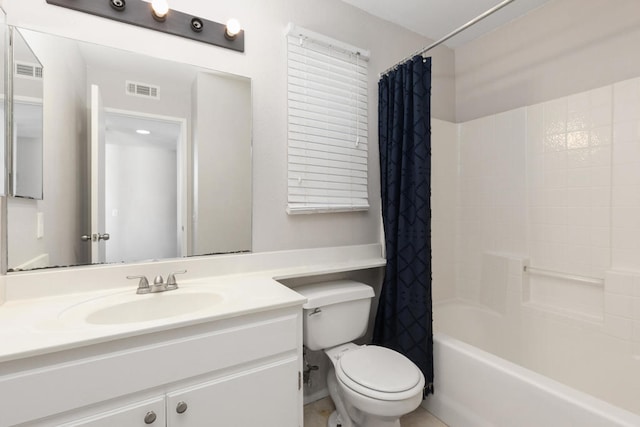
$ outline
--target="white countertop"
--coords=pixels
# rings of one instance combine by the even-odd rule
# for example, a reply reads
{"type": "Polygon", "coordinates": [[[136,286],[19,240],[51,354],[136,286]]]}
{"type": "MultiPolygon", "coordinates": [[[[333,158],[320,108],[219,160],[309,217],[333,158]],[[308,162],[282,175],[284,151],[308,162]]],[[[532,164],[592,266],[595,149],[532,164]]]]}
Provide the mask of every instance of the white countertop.
{"type": "Polygon", "coordinates": [[[300,305],[306,301],[304,297],[268,277],[261,277],[257,275],[229,275],[180,282],[180,288],[166,293],[188,291],[198,289],[210,290],[225,296],[225,301],[210,308],[182,315],[141,322],[100,325],[90,324],[78,319],[72,320],[65,318],[64,313],[80,304],[127,292],[135,297],[136,286],[123,291],[112,289],[6,302],[0,309],[0,362],[49,353],[62,350],[169,329],[218,320],[268,310],[300,305]]]}
{"type": "MultiPolygon", "coordinates": [[[[142,266],[104,266],[80,270],[76,276],[68,270],[59,272],[28,273],[21,277],[16,276],[14,285],[23,287],[7,293],[18,296],[7,299],[0,307],[0,363],[129,337],[280,308],[300,306],[306,301],[304,297],[275,280],[381,267],[385,264],[385,259],[370,255],[376,251],[367,246],[364,251],[357,248],[345,258],[344,249],[334,250],[324,257],[318,257],[319,250],[275,253],[239,258],[228,258],[234,269],[248,272],[229,274],[228,262],[222,270],[227,274],[205,275],[201,265],[208,260],[177,260],[168,266],[162,263],[151,264],[157,272],[161,266],[175,270],[187,267],[194,277],[196,272],[200,273],[198,278],[177,277],[180,289],[164,293],[191,292],[201,290],[218,293],[224,297],[224,301],[200,310],[176,316],[141,322],[100,325],[91,324],[64,314],[81,304],[107,297],[130,293],[134,299],[138,282],[122,280],[124,273],[130,274],[136,268],[141,271],[142,266]],[[118,286],[103,286],[106,274],[118,278],[118,286]],[[81,284],[68,284],[69,278],[81,278],[81,284]],[[85,283],[94,276],[97,283],[85,283]],[[38,296],[38,289],[42,289],[42,296],[38,296]],[[310,257],[318,262],[309,263],[310,257]]],[[[211,260],[219,269],[220,259],[211,260]]],[[[152,276],[148,270],[140,273],[152,276]]],[[[7,275],[8,281],[15,278],[7,275]]]]}

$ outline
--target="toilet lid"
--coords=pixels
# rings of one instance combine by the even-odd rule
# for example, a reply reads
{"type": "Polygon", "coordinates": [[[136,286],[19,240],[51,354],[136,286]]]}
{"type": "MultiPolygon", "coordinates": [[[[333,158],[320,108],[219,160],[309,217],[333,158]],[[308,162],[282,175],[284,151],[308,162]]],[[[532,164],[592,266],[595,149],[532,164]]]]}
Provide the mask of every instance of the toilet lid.
{"type": "Polygon", "coordinates": [[[414,389],[423,379],[423,375],[414,363],[398,352],[380,346],[364,346],[356,350],[349,351],[343,354],[338,362],[337,377],[346,385],[353,389],[367,395],[372,395],[368,391],[387,394],[402,393],[414,389]]]}

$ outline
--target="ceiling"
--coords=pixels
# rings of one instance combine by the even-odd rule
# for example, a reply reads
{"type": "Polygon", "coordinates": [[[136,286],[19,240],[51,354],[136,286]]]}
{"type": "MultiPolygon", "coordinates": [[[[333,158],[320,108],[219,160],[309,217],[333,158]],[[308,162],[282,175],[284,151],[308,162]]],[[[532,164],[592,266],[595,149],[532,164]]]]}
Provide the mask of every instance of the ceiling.
{"type": "MultiPolygon", "coordinates": [[[[500,0],[342,0],[345,2],[368,12],[373,15],[394,23],[411,30],[433,40],[438,40],[501,2],[500,0]]],[[[517,18],[551,0],[515,0],[490,16],[443,43],[451,48],[456,48],[512,20],[517,18]]]]}

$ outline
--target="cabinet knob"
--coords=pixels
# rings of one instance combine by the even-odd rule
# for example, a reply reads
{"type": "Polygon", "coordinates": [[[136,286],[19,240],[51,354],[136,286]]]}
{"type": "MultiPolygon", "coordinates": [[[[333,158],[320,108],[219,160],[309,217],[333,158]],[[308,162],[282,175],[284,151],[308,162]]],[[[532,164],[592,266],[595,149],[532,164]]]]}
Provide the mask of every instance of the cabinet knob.
{"type": "Polygon", "coordinates": [[[146,424],[150,424],[154,423],[157,417],[154,411],[150,411],[148,412],[147,412],[144,418],[145,425],[146,424]]]}
{"type": "Polygon", "coordinates": [[[188,407],[187,402],[181,401],[177,404],[176,409],[177,413],[180,414],[185,413],[188,407]]]}

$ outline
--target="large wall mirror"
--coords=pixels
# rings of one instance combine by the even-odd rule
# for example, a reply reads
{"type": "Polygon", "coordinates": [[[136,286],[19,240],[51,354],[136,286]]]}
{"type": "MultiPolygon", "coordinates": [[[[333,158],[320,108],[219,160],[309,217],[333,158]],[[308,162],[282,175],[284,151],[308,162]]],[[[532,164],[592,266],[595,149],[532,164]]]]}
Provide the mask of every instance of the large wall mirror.
{"type": "Polygon", "coordinates": [[[19,106],[20,97],[15,98],[12,125],[24,130],[24,148],[13,154],[15,160],[25,165],[24,187],[41,182],[41,187],[29,187],[23,197],[7,197],[7,263],[9,272],[48,267],[144,261],[188,256],[251,251],[251,81],[247,78],[24,29],[10,29],[18,34],[33,57],[22,61],[34,68],[35,76],[21,78],[24,84],[40,83],[42,92],[40,98],[31,93],[21,96],[24,106],[19,106]],[[27,126],[22,122],[37,122],[41,124],[27,126]]]}

